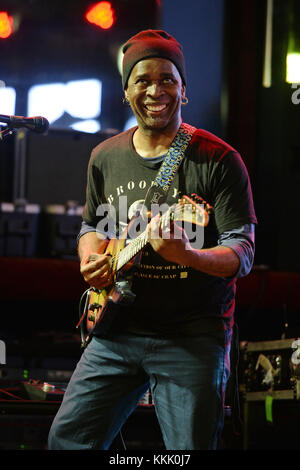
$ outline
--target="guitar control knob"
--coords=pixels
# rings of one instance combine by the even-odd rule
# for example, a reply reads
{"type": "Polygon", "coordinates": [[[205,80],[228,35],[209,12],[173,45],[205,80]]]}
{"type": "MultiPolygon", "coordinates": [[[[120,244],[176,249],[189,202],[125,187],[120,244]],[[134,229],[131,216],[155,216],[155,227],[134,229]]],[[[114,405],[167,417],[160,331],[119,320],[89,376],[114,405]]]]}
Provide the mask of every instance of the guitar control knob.
{"type": "Polygon", "coordinates": [[[94,303],[89,305],[89,310],[92,310],[93,311],[102,307],[102,305],[98,303],[94,303]]]}

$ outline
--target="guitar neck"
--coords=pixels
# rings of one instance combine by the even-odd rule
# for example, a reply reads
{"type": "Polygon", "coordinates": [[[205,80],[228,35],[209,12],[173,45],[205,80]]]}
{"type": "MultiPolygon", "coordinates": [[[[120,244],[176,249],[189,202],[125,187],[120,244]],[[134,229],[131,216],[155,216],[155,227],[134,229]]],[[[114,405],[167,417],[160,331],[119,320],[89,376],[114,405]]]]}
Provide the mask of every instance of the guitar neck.
{"type": "Polygon", "coordinates": [[[143,231],[138,237],[134,239],[124,248],[118,253],[115,271],[118,271],[124,266],[137,254],[145,247],[148,242],[148,239],[146,231],[143,231]]]}
{"type": "MultiPolygon", "coordinates": [[[[134,239],[124,248],[117,254],[117,260],[115,264],[115,271],[118,271],[124,266],[136,255],[145,247],[148,242],[147,230],[141,233],[138,237],[134,239]]],[[[160,223],[170,218],[170,209],[162,215],[160,223]]]]}

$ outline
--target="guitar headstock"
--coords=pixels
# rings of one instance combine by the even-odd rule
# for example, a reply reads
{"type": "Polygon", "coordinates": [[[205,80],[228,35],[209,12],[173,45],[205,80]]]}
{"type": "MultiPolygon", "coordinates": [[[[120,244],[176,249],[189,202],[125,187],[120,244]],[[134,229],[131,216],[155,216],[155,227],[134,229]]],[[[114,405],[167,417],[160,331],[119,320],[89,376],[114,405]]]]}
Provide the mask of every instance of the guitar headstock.
{"type": "Polygon", "coordinates": [[[213,212],[213,207],[209,204],[201,197],[194,193],[190,196],[184,195],[180,197],[176,206],[174,213],[174,220],[180,220],[184,222],[189,222],[201,226],[207,226],[209,221],[209,215],[213,212]]]}

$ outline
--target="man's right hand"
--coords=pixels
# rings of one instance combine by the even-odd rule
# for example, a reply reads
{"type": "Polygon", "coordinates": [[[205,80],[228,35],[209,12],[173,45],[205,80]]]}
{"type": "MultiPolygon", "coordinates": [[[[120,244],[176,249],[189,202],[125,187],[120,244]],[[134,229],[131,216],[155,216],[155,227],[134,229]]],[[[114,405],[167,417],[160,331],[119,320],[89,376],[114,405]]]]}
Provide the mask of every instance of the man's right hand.
{"type": "Polygon", "coordinates": [[[101,289],[113,283],[113,276],[111,272],[111,266],[110,264],[111,256],[105,254],[91,253],[88,257],[84,257],[81,261],[80,266],[80,271],[85,281],[92,287],[97,289],[101,289]]]}

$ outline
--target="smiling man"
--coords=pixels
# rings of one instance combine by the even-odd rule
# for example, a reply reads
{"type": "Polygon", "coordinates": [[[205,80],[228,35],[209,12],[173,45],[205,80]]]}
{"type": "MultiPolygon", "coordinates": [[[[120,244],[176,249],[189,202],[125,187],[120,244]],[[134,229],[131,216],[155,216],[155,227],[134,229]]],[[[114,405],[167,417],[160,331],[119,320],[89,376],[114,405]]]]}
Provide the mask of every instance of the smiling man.
{"type": "MultiPolygon", "coordinates": [[[[88,169],[87,196],[78,246],[81,273],[90,286],[103,292],[113,286],[116,279],[111,254],[106,249],[110,239],[116,240],[125,234],[132,215],[145,203],[160,174],[169,179],[167,161],[182,157],[165,195],[165,204],[176,207],[179,195],[195,193],[213,207],[204,230],[204,244],[200,247],[193,246],[185,228],[176,229],[176,222],[165,228],[159,215],[152,218],[146,230],[147,237],[136,269],[122,272],[122,279],[129,281],[136,301],[121,306],[117,314],[111,314],[111,326],[105,333],[94,330],[72,377],[50,432],[49,449],[108,449],[130,414],[134,411],[144,393],[150,387],[165,446],[170,450],[216,449],[223,422],[223,410],[226,385],[230,372],[229,356],[234,316],[236,279],[250,272],[254,254],[254,225],[256,221],[248,173],[238,152],[213,134],[182,123],[181,106],[187,103],[186,92],[187,80],[182,46],[170,35],[164,31],[146,30],[130,38],[124,47],[122,82],[126,101],[131,107],[137,119],[138,126],[103,142],[93,150],[88,169]],[[108,230],[104,224],[104,205],[112,209],[110,218],[114,221],[108,230]],[[186,146],[180,146],[187,136],[186,146]]],[[[135,246],[133,239],[127,246],[135,246]]]]}

